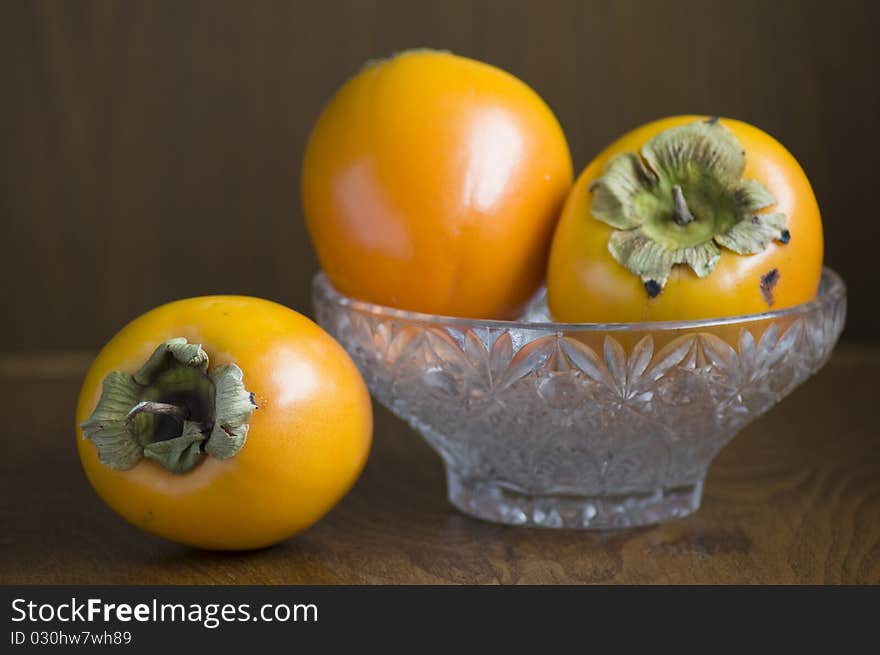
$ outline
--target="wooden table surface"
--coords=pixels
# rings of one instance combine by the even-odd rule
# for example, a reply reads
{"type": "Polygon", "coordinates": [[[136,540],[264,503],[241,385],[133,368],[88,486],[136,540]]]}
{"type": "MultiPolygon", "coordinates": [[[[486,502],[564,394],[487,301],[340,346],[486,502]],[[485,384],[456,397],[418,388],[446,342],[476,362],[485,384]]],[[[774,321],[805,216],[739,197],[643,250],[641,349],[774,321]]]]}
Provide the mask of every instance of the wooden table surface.
{"type": "Polygon", "coordinates": [[[880,345],[843,345],[823,371],[739,435],[720,453],[710,471],[700,512],[660,527],[603,533],[522,529],[489,524],[460,515],[447,504],[441,461],[411,429],[377,406],[374,449],[359,483],[335,510],[310,530],[278,546],[261,551],[235,554],[211,553],[178,546],[131,528],[102,504],[90,488],[77,462],[72,425],[74,402],[89,356],[80,354],[0,357],[0,389],[8,415],[0,472],[0,583],[221,583],[226,584],[437,583],[880,583],[880,399],[880,345]]]}

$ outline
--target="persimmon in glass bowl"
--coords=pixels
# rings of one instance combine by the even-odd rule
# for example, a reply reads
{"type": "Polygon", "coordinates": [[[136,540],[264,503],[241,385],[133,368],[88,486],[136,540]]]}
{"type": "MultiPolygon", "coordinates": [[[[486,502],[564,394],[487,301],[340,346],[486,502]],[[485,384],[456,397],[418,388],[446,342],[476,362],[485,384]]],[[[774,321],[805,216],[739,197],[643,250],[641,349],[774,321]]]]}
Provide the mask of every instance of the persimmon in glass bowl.
{"type": "Polygon", "coordinates": [[[522,321],[483,320],[425,315],[358,301],[339,294],[322,272],[313,280],[313,298],[318,322],[344,346],[360,369],[374,397],[424,436],[445,462],[449,501],[463,512],[482,519],[509,524],[550,528],[613,529],[653,524],[688,515],[699,508],[705,475],[713,458],[745,425],[762,415],[825,364],[846,322],[846,291],[842,278],[826,267],[815,300],[784,310],[731,318],[673,322],[616,324],[556,323],[548,319],[544,294],[536,296],[522,321]]]}

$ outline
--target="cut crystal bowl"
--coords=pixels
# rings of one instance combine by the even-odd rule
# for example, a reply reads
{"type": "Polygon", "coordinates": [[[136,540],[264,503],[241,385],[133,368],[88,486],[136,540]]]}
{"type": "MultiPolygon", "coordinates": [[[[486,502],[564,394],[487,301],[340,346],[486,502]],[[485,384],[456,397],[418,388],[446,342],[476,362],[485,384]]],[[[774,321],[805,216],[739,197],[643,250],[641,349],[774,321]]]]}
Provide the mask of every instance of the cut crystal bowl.
{"type": "Polygon", "coordinates": [[[463,512],[490,521],[526,526],[604,529],[648,525],[687,515],[699,508],[703,483],[712,458],[739,430],[773,406],[826,363],[845,323],[846,293],[842,278],[826,267],[816,299],[793,308],[740,317],[692,321],[619,324],[568,324],[549,321],[543,292],[533,300],[522,321],[464,319],[414,313],[354,300],[337,292],[322,272],[313,281],[313,297],[318,322],[343,345],[359,367],[374,397],[424,436],[445,462],[449,501],[463,512]]]}

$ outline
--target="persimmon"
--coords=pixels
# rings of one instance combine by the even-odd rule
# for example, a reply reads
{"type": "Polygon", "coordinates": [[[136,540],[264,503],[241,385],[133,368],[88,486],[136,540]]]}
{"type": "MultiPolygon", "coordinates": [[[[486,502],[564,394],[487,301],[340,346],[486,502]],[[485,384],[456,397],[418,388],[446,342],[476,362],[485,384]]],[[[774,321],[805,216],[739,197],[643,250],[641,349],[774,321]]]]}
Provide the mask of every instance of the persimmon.
{"type": "Polygon", "coordinates": [[[571,191],[555,232],[548,268],[547,288],[550,311],[557,320],[573,322],[629,322],[727,317],[785,308],[811,300],[817,292],[823,260],[823,235],[819,209],[807,176],[792,154],[770,135],[751,125],[734,119],[678,115],[641,126],[612,143],[584,169],[571,191]]]}
{"type": "Polygon", "coordinates": [[[320,115],[308,141],[302,169],[302,198],[306,222],[321,266],[339,292],[359,299],[413,311],[477,318],[514,318],[542,283],[552,232],[573,177],[569,149],[560,125],[544,101],[520,79],[491,65],[443,52],[417,49],[369,64],[339,90],[320,115]]]}
{"type": "Polygon", "coordinates": [[[208,296],[177,301],[158,307],[129,323],[100,351],[83,382],[76,413],[78,450],[85,473],[100,497],[114,510],[137,527],[175,542],[210,549],[236,550],[264,547],[281,541],[310,526],[332,508],[354,483],[365,463],[372,437],[372,415],[368,390],[349,355],[315,323],[291,309],[263,299],[238,296],[208,296]]]}

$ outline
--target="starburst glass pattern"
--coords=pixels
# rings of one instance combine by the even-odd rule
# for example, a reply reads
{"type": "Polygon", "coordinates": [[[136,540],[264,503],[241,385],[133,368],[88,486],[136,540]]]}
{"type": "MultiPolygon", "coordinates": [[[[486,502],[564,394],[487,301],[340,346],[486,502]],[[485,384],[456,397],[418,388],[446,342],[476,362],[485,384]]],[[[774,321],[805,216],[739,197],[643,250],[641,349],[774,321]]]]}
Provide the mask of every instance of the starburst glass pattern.
{"type": "Polygon", "coordinates": [[[545,527],[610,528],[655,523],[688,514],[698,508],[703,479],[714,455],[742,428],[777,403],[826,362],[844,326],[846,308],[845,287],[838,276],[826,268],[817,300],[797,308],[737,319],[630,325],[570,325],[547,322],[541,295],[537,297],[523,322],[487,321],[426,316],[355,301],[338,294],[321,274],[314,279],[314,299],[318,322],[345,347],[361,371],[374,397],[424,436],[445,461],[451,502],[464,511],[488,520],[545,527]]]}

